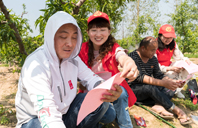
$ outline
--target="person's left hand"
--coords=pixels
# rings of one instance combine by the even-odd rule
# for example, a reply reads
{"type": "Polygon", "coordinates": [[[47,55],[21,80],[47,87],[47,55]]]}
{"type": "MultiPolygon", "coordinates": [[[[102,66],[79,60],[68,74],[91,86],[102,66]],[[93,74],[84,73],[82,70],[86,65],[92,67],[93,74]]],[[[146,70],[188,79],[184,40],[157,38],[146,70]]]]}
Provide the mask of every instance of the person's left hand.
{"type": "Polygon", "coordinates": [[[179,73],[183,70],[185,69],[182,67],[169,66],[168,68],[167,66],[167,71],[173,71],[177,73],[179,73]]]}
{"type": "Polygon", "coordinates": [[[102,99],[101,100],[101,101],[106,102],[113,102],[119,98],[122,92],[122,89],[119,85],[115,84],[116,85],[112,85],[114,86],[116,90],[108,90],[106,91],[110,93],[110,95],[108,94],[104,94],[102,99]]]}
{"type": "Polygon", "coordinates": [[[131,57],[127,56],[121,56],[119,59],[121,60],[119,61],[121,65],[123,68],[123,70],[120,76],[121,77],[127,78],[129,79],[128,82],[130,82],[134,81],[137,77],[139,73],[139,72],[136,65],[134,61],[131,57]]]}

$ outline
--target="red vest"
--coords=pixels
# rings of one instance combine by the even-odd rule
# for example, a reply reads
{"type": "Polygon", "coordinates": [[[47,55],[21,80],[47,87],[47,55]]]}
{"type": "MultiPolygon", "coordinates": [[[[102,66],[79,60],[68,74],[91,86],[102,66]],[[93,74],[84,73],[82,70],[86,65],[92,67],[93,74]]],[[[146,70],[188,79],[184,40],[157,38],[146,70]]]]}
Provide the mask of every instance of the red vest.
{"type": "MultiPolygon", "coordinates": [[[[112,49],[112,51],[109,51],[107,55],[105,55],[105,56],[102,60],[102,64],[105,71],[108,71],[112,73],[112,76],[119,72],[120,72],[117,67],[118,65],[117,61],[116,63],[115,52],[117,47],[120,47],[119,44],[115,43],[112,49]]],[[[134,103],[135,103],[137,99],[135,95],[130,87],[126,81],[125,79],[120,85],[123,86],[126,90],[129,96],[128,99],[128,104],[130,108],[134,103]]],[[[86,42],[82,44],[81,50],[79,54],[79,56],[86,65],[91,69],[90,65],[89,67],[88,64],[88,52],[89,48],[88,46],[88,42],[86,42]]]]}
{"type": "MultiPolygon", "coordinates": [[[[175,49],[174,47],[171,51],[170,48],[166,49],[168,48],[164,48],[161,52],[158,48],[156,51],[158,61],[161,65],[165,66],[169,66],[172,62],[171,63],[171,58],[173,55],[175,49]]],[[[176,43],[175,44],[176,46],[176,43]]]]}

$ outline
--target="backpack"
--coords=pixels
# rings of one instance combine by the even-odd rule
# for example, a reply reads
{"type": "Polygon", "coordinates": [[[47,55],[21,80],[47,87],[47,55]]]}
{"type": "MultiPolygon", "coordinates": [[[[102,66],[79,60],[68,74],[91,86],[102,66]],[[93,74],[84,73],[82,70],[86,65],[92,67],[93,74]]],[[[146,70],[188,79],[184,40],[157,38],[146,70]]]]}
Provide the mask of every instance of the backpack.
{"type": "Polygon", "coordinates": [[[188,91],[190,95],[190,97],[194,105],[196,105],[198,100],[198,87],[196,79],[193,79],[191,80],[187,83],[188,87],[188,91]]]}

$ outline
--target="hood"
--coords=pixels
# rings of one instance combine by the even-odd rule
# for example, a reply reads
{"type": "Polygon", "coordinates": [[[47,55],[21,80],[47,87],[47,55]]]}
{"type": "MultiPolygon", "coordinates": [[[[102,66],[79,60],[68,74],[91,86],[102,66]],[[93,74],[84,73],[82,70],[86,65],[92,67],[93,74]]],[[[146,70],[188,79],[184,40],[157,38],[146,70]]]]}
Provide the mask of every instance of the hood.
{"type": "Polygon", "coordinates": [[[54,37],[57,31],[62,25],[70,23],[76,26],[78,30],[78,34],[76,47],[72,53],[69,58],[63,59],[63,61],[65,60],[72,59],[76,57],[80,51],[81,46],[82,42],[82,34],[80,29],[75,19],[69,14],[63,11],[58,11],[49,18],[46,25],[44,35],[44,49],[50,62],[54,62],[59,64],[59,60],[55,50],[54,41],[54,37]]]}

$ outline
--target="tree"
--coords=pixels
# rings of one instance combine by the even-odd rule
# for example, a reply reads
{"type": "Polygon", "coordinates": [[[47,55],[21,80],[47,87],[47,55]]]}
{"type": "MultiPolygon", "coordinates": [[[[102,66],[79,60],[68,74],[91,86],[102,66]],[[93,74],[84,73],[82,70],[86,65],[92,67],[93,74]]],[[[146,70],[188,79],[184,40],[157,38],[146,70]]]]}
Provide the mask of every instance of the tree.
{"type": "Polygon", "coordinates": [[[176,41],[178,44],[183,53],[187,52],[196,53],[198,48],[198,27],[198,12],[197,14],[198,8],[198,3],[195,2],[197,1],[191,0],[184,0],[184,2],[181,2],[179,6],[178,4],[177,7],[174,13],[170,15],[172,19],[168,22],[170,23],[174,26],[176,33],[177,36],[176,41]]]}
{"type": "Polygon", "coordinates": [[[110,18],[113,33],[114,32],[116,31],[117,24],[122,20],[121,15],[122,13],[123,15],[123,10],[124,9],[120,8],[126,6],[126,2],[133,1],[135,0],[78,0],[80,1],[74,0],[67,0],[67,2],[62,0],[47,0],[46,3],[46,9],[44,9],[40,10],[44,12],[44,15],[39,17],[36,21],[35,24],[37,27],[38,25],[40,29],[40,33],[44,34],[44,29],[46,25],[48,18],[56,12],[59,11],[64,11],[74,16],[78,23],[81,29],[83,34],[84,40],[85,42],[87,39],[87,32],[86,34],[87,26],[87,19],[89,15],[94,13],[95,11],[99,10],[108,14],[110,18]]]}
{"type": "Polygon", "coordinates": [[[38,38],[40,37],[29,37],[29,32],[32,32],[28,23],[28,20],[24,18],[23,19],[23,15],[27,13],[25,10],[25,5],[23,5],[23,7],[24,11],[22,12],[21,16],[16,16],[15,14],[11,14],[12,11],[7,9],[2,2],[3,1],[0,1],[0,5],[2,12],[0,12],[0,23],[1,21],[0,27],[1,31],[0,32],[0,61],[3,62],[13,64],[15,64],[19,66],[22,66],[25,59],[27,55],[31,53],[36,48],[41,45],[38,38]],[[37,40],[37,45],[34,44],[35,41],[33,41],[34,39],[37,40]]]}
{"type": "Polygon", "coordinates": [[[59,11],[65,11],[72,15],[76,18],[84,36],[84,41],[86,41],[87,33],[86,34],[87,24],[87,20],[88,16],[98,10],[105,12],[109,15],[111,22],[112,27],[113,25],[112,31],[115,32],[117,24],[121,21],[121,14],[124,12],[122,7],[126,6],[126,2],[133,1],[135,0],[46,0],[46,7],[47,8],[40,10],[44,12],[44,15],[38,18],[35,23],[36,26],[39,26],[41,35],[39,35],[36,37],[30,37],[27,32],[32,32],[27,22],[27,19],[22,18],[25,13],[26,15],[25,9],[25,5],[23,5],[24,11],[21,16],[17,16],[14,14],[10,14],[11,10],[8,10],[5,6],[2,0],[0,0],[0,7],[2,12],[0,12],[0,29],[1,27],[0,36],[0,51],[1,61],[10,62],[18,64],[22,66],[25,59],[28,54],[29,54],[38,47],[42,45],[44,29],[46,25],[48,18],[56,12],[59,11]]]}
{"type": "MultiPolygon", "coordinates": [[[[130,2],[130,3],[127,10],[125,10],[125,15],[123,19],[124,23],[126,21],[131,21],[123,24],[126,26],[128,26],[127,31],[125,31],[125,37],[122,37],[122,40],[119,40],[120,45],[128,49],[130,46],[134,46],[133,47],[139,43],[142,38],[146,35],[151,35],[156,36],[160,25],[158,22],[158,18],[160,14],[156,3],[160,2],[158,1],[160,0],[136,0],[138,1],[130,2]],[[123,44],[126,43],[128,44],[123,44]]],[[[123,26],[122,28],[124,28],[123,26]]]]}
{"type": "MultiPolygon", "coordinates": [[[[4,24],[7,19],[7,23],[10,27],[10,28],[14,30],[14,32],[15,38],[14,38],[17,42],[19,46],[20,52],[22,54],[28,55],[27,54],[24,48],[24,45],[23,45],[21,37],[15,23],[11,18],[9,12],[8,10],[7,12],[7,9],[2,0],[0,0],[0,6],[1,10],[5,16],[5,19],[1,21],[4,21],[4,24]]],[[[5,41],[4,39],[3,41],[5,41]]]]}

